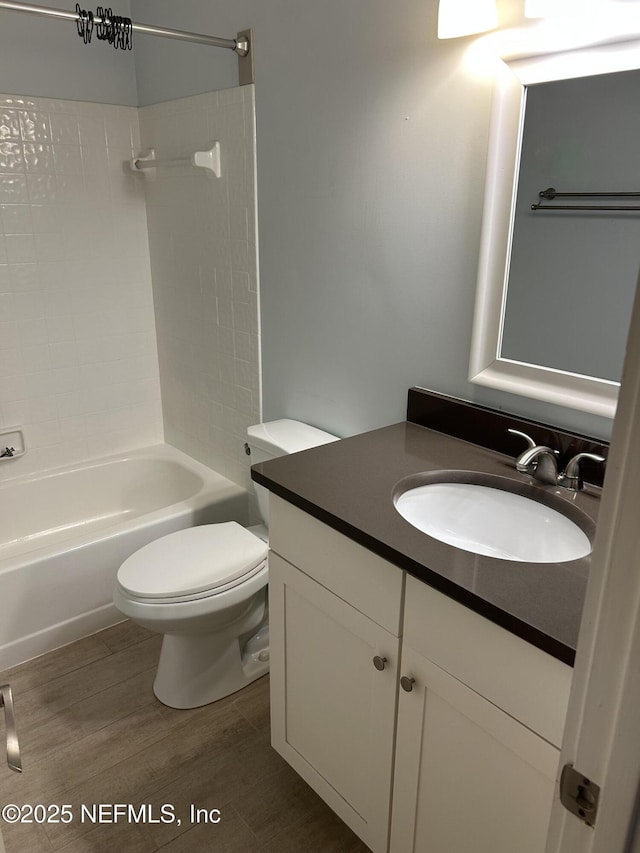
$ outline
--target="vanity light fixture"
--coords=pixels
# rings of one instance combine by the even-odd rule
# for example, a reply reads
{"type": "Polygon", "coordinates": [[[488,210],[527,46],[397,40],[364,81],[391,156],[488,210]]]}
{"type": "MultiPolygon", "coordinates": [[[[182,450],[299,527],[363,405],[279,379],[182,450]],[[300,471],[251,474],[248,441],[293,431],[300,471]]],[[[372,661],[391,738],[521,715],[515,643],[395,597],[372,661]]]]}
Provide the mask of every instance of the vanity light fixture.
{"type": "Polygon", "coordinates": [[[498,18],[495,0],[440,0],[438,16],[438,39],[454,38],[484,32],[498,27],[498,18]]]}

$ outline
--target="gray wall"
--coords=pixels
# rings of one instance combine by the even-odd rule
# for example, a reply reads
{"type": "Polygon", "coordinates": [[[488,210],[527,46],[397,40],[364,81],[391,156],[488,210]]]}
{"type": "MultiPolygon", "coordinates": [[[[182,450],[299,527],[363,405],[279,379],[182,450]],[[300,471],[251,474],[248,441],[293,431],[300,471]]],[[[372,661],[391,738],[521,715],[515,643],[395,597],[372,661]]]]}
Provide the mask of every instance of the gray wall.
{"type": "MultiPolygon", "coordinates": [[[[436,41],[436,0],[325,0],[321,3],[281,0],[200,1],[132,0],[134,18],[228,37],[251,25],[255,38],[259,228],[263,358],[264,417],[295,417],[345,436],[404,418],[407,387],[416,384],[603,437],[608,434],[609,422],[472,385],[466,381],[481,219],[492,82],[470,71],[464,61],[469,40],[436,41]]],[[[140,100],[145,103],[236,83],[235,58],[224,51],[203,49],[140,38],[136,61],[140,100]]]]}
{"type": "MultiPolygon", "coordinates": [[[[466,377],[474,298],[492,82],[470,71],[464,61],[470,40],[436,41],[436,0],[323,0],[131,0],[131,16],[138,21],[231,37],[240,29],[253,26],[255,37],[259,228],[263,347],[264,417],[291,416],[345,435],[403,419],[408,385],[416,384],[589,433],[606,436],[609,422],[468,384],[466,377]]],[[[85,47],[67,25],[4,11],[0,31],[0,90],[52,96],[133,103],[131,57],[100,43],[85,47]]],[[[231,52],[139,36],[134,51],[140,104],[237,85],[237,63],[231,52]]]]}
{"type": "MultiPolygon", "coordinates": [[[[0,10],[0,91],[6,93],[137,106],[137,97],[133,53],[115,49],[107,43],[97,42],[94,35],[92,43],[86,46],[77,34],[75,23],[63,20],[42,18],[36,15],[0,10]]],[[[29,0],[31,5],[50,6],[75,11],[75,2],[55,2],[47,0],[29,0]]],[[[116,14],[130,16],[130,0],[117,0],[116,14]]],[[[96,7],[81,2],[82,7],[95,11],[96,7]]]]}

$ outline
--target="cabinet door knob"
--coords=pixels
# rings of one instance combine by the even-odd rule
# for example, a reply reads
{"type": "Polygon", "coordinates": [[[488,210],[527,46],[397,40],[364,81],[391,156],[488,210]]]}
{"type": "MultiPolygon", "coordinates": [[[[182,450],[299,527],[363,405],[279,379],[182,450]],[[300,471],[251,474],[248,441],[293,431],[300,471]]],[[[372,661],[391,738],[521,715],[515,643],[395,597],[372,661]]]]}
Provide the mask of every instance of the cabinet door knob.
{"type": "Polygon", "coordinates": [[[378,671],[383,671],[387,662],[387,658],[376,655],[373,659],[373,663],[375,667],[378,671]]]}
{"type": "Polygon", "coordinates": [[[400,684],[403,690],[407,692],[412,692],[414,683],[415,683],[415,678],[411,677],[403,676],[400,680],[400,684]]]}

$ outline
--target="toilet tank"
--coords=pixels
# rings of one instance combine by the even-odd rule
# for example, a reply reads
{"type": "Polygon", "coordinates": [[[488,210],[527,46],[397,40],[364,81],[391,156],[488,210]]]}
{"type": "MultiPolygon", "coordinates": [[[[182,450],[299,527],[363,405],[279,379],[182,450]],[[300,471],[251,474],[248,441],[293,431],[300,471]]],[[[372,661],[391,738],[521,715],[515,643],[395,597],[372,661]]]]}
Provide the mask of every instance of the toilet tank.
{"type": "MultiPolygon", "coordinates": [[[[250,450],[250,465],[336,441],[337,437],[315,427],[290,419],[282,419],[247,427],[247,443],[250,450]]],[[[264,521],[268,525],[268,490],[254,482],[254,487],[257,496],[260,513],[264,521]]]]}

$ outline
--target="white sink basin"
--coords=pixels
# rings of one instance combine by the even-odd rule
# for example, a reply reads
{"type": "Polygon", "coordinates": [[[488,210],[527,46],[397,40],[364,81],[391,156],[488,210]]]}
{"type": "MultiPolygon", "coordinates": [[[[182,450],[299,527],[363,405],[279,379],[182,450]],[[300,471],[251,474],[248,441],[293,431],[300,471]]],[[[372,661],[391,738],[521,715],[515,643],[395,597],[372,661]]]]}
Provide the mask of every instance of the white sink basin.
{"type": "Polygon", "coordinates": [[[432,537],[466,551],[506,560],[541,563],[570,561],[588,555],[591,551],[591,541],[579,526],[560,512],[544,504],[507,490],[463,482],[431,482],[403,491],[394,498],[395,507],[402,517],[415,527],[432,537]]]}

